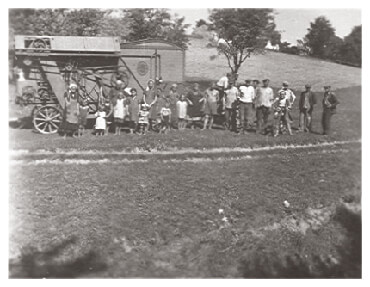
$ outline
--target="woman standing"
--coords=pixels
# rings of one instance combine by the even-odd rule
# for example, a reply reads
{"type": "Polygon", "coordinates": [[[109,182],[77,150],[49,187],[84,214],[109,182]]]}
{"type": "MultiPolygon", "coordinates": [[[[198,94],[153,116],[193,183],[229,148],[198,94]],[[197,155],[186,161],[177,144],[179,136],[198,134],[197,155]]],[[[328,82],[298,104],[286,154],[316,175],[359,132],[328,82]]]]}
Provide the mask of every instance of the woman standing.
{"type": "Polygon", "coordinates": [[[78,91],[77,84],[73,83],[71,83],[68,90],[65,94],[65,98],[64,119],[64,137],[68,136],[66,135],[74,136],[78,129],[78,117],[79,111],[78,113],[79,108],[78,103],[78,91]]]}
{"type": "Polygon", "coordinates": [[[144,96],[144,100],[146,104],[150,106],[149,115],[149,130],[152,130],[153,122],[154,124],[156,119],[157,113],[156,105],[157,97],[157,92],[155,88],[154,82],[155,81],[151,79],[148,81],[148,85],[145,91],[144,96]]]}
{"type": "Polygon", "coordinates": [[[204,98],[203,94],[199,91],[199,84],[195,83],[193,87],[193,90],[188,92],[187,98],[191,103],[188,108],[188,119],[191,127],[193,130],[195,126],[195,122],[200,122],[202,118],[203,114],[204,98]]]}
{"type": "Polygon", "coordinates": [[[212,129],[215,114],[216,116],[217,114],[217,104],[219,100],[219,93],[217,89],[216,88],[216,83],[213,83],[211,87],[206,90],[206,94],[205,113],[205,118],[204,123],[203,130],[207,128],[207,126],[209,121],[209,124],[208,129],[212,129]]]}

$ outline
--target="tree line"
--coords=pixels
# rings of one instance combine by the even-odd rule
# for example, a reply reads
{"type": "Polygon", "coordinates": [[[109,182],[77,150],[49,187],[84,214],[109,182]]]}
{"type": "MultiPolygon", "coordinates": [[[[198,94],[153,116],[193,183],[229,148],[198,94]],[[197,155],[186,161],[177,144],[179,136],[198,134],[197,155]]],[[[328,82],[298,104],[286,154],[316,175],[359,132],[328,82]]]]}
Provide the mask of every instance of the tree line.
{"type": "MultiPolygon", "coordinates": [[[[281,52],[294,54],[298,54],[303,50],[309,55],[350,65],[361,66],[362,58],[361,54],[362,48],[362,26],[355,26],[351,33],[343,39],[337,36],[329,20],[322,16],[318,17],[312,22],[305,37],[299,41],[297,46],[291,47],[289,43],[281,41],[281,34],[276,28],[273,9],[252,9],[234,8],[232,9],[210,9],[209,22],[201,19],[196,24],[196,29],[205,26],[222,40],[216,47],[219,54],[225,57],[232,73],[237,77],[238,71],[242,64],[254,54],[264,53],[266,44],[269,40],[273,45],[278,44],[281,52]]],[[[185,18],[171,15],[169,9],[143,8],[139,9],[9,9],[10,41],[14,34],[23,35],[107,36],[119,36],[124,41],[134,41],[153,38],[167,40],[185,49],[189,46],[189,38],[186,32],[189,25],[184,23],[185,18]]]]}
{"type": "Polygon", "coordinates": [[[184,23],[185,17],[171,16],[168,9],[155,9],[151,8],[135,9],[66,9],[9,9],[9,15],[10,39],[14,38],[13,35],[43,35],[66,36],[118,36],[127,41],[134,41],[152,38],[157,38],[169,41],[183,48],[187,48],[189,40],[185,32],[189,25],[184,23]]]}
{"type": "Polygon", "coordinates": [[[319,58],[333,60],[344,64],[348,64],[357,66],[361,66],[362,62],[362,26],[360,25],[353,28],[349,35],[348,35],[342,39],[336,35],[335,30],[328,19],[323,16],[320,16],[313,21],[310,25],[308,32],[304,38],[304,45],[309,48],[311,55],[319,58]]]}

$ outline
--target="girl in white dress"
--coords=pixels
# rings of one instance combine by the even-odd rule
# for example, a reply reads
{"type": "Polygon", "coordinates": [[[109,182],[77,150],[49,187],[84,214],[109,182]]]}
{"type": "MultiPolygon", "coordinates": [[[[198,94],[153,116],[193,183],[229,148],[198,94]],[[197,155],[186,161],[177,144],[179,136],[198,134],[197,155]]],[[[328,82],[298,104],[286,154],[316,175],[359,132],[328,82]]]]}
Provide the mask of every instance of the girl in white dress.
{"type": "Polygon", "coordinates": [[[187,113],[188,105],[192,103],[184,96],[186,95],[181,95],[179,101],[177,101],[176,106],[177,115],[178,123],[178,129],[181,130],[185,129],[186,128],[187,120],[187,113]]]}
{"type": "Polygon", "coordinates": [[[128,109],[127,100],[124,96],[122,92],[120,92],[117,99],[114,99],[112,102],[111,111],[113,111],[113,115],[115,128],[115,135],[120,135],[120,132],[125,120],[125,119],[128,115],[128,109]]]}
{"type": "Polygon", "coordinates": [[[106,128],[106,113],[104,110],[104,106],[99,106],[99,108],[95,115],[96,117],[96,123],[95,128],[96,132],[96,136],[99,135],[103,136],[106,128]]]}

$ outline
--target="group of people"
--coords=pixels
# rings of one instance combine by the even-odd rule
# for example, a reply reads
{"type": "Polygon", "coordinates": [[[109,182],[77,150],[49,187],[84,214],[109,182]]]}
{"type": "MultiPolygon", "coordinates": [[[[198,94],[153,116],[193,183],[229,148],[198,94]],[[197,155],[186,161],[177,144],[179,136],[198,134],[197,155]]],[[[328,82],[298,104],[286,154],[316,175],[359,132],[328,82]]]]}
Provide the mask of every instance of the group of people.
{"type": "MultiPolygon", "coordinates": [[[[108,133],[108,125],[111,121],[114,125],[115,135],[119,135],[123,127],[128,128],[131,133],[145,134],[149,129],[160,133],[166,133],[174,127],[180,130],[184,129],[188,126],[193,129],[197,124],[203,129],[212,129],[215,117],[221,118],[224,128],[241,134],[255,129],[256,133],[266,134],[271,133],[275,137],[282,133],[292,134],[291,124],[292,120],[291,110],[296,97],[285,80],[276,97],[273,90],[269,85],[269,79],[264,79],[261,86],[259,80],[245,80],[243,84],[236,85],[230,73],[226,75],[202,92],[196,82],[187,93],[179,93],[176,84],[171,85],[168,93],[164,93],[160,85],[156,84],[154,80],[149,80],[145,90],[140,96],[135,88],[128,88],[124,80],[117,78],[112,81],[113,86],[105,97],[100,98],[96,114],[95,135],[103,135],[108,133]],[[273,125],[269,127],[269,116],[273,114],[273,125]]],[[[89,107],[87,100],[78,101],[78,86],[72,82],[65,96],[65,117],[64,126],[65,134],[82,135],[86,126],[89,107]]],[[[312,114],[314,107],[317,103],[317,97],[311,90],[311,86],[307,84],[299,99],[299,132],[311,132],[312,114]]],[[[322,125],[324,134],[330,134],[330,119],[335,112],[338,101],[330,86],[324,86],[322,125]]]]}

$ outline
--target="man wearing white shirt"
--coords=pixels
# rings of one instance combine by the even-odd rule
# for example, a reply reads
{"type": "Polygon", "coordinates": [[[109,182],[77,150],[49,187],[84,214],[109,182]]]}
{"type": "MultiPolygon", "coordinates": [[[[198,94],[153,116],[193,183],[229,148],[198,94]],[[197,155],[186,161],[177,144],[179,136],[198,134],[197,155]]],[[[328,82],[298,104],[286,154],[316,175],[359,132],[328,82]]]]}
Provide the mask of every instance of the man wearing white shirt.
{"type": "Polygon", "coordinates": [[[228,88],[231,74],[229,73],[228,72],[225,76],[221,77],[217,83],[217,87],[223,90],[226,90],[228,88]]]}
{"type": "Polygon", "coordinates": [[[255,98],[255,90],[253,86],[251,86],[251,80],[246,80],[244,85],[239,87],[240,93],[239,99],[240,105],[239,109],[240,113],[241,131],[242,134],[244,134],[246,128],[250,128],[252,126],[252,122],[251,118],[253,114],[253,105],[255,98]],[[247,122],[245,126],[245,121],[247,121],[247,122]]]}
{"type": "Polygon", "coordinates": [[[226,75],[220,78],[216,85],[217,89],[219,92],[219,106],[218,113],[221,114],[224,112],[224,104],[225,90],[229,88],[230,81],[231,75],[232,74],[228,73],[226,75]]]}
{"type": "Polygon", "coordinates": [[[261,132],[265,133],[268,122],[268,119],[272,105],[274,101],[274,93],[271,87],[269,87],[269,81],[270,80],[266,79],[261,82],[263,82],[263,86],[259,88],[259,91],[256,96],[256,102],[255,100],[256,110],[257,124],[257,128],[256,132],[261,132]]]}

